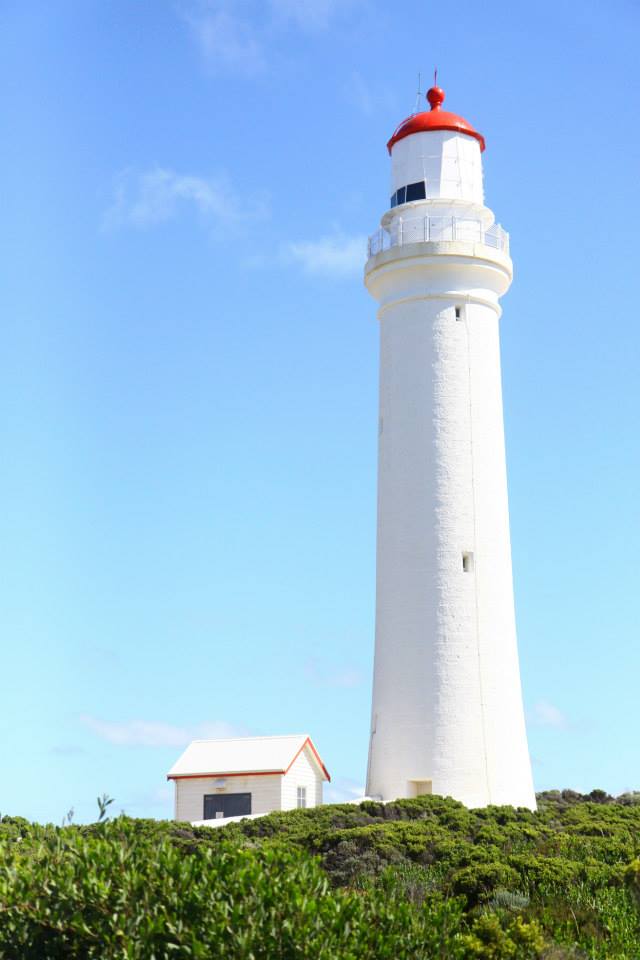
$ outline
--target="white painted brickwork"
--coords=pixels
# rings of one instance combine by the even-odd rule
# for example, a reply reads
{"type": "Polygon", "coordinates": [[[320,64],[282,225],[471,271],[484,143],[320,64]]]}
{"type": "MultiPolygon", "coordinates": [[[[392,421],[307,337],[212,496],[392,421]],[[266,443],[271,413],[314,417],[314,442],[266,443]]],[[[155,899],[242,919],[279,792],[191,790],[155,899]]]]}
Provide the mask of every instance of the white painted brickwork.
{"type": "MultiPolygon", "coordinates": [[[[511,261],[506,254],[475,242],[409,243],[369,258],[365,283],[380,305],[380,377],[376,639],[372,717],[367,794],[388,800],[413,794],[412,780],[432,780],[434,793],[454,796],[469,806],[503,803],[535,807],[521,695],[513,599],[500,367],[498,299],[511,285],[511,261]]],[[[471,204],[483,201],[477,168],[469,166],[469,183],[460,188],[471,204]]],[[[397,143],[392,153],[422,136],[447,144],[454,137],[422,132],[397,143]]],[[[411,205],[427,216],[434,203],[429,199],[411,205]]],[[[487,223],[494,215],[484,207],[487,223]]]]}

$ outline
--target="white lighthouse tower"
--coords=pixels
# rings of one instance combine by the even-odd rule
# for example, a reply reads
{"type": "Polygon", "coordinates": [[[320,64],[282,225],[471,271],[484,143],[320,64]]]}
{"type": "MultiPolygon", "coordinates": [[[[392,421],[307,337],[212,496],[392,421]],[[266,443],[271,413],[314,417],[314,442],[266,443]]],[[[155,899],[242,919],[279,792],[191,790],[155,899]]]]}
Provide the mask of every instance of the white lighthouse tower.
{"type": "Polygon", "coordinates": [[[452,796],[471,807],[504,803],[536,809],[523,712],[514,612],[499,350],[500,297],[508,290],[513,276],[507,236],[484,204],[481,155],[485,139],[459,116],[443,110],[444,92],[435,86],[426,95],[432,110],[412,115],[399,126],[388,143],[392,164],[391,203],[371,241],[364,283],[379,305],[380,365],[376,641],[367,794],[387,800],[430,793],[452,796]]]}

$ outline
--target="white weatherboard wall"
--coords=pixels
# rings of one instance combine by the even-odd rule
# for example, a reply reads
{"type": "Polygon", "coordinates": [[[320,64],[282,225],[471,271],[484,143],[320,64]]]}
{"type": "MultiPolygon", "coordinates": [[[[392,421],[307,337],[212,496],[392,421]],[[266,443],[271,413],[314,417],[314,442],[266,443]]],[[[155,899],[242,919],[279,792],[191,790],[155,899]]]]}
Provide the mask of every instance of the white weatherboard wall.
{"type": "Polygon", "coordinates": [[[317,766],[312,757],[311,752],[307,746],[299,755],[286,774],[282,779],[282,804],[281,809],[286,810],[297,808],[297,787],[306,787],[306,795],[307,807],[314,807],[322,804],[322,796],[323,782],[317,766]]]}
{"type": "MultiPolygon", "coordinates": [[[[169,771],[168,778],[175,780],[175,800],[174,815],[177,820],[212,823],[211,819],[204,821],[204,798],[208,795],[222,797],[230,794],[251,793],[251,817],[276,811],[297,808],[299,787],[306,787],[306,807],[313,807],[322,803],[322,781],[330,778],[309,737],[304,734],[274,737],[250,737],[192,741],[169,771]]],[[[216,819],[216,826],[222,821],[228,822],[232,817],[216,819]]]]}
{"type": "Polygon", "coordinates": [[[252,796],[251,814],[263,814],[278,810],[296,809],[297,803],[297,787],[306,787],[307,808],[322,805],[322,778],[307,746],[299,755],[286,774],[224,777],[224,786],[220,786],[221,779],[217,777],[192,777],[177,779],[175,783],[175,819],[183,821],[203,820],[204,814],[204,796],[210,794],[220,795],[249,792],[252,796]]]}
{"type": "MultiPolygon", "coordinates": [[[[364,282],[380,305],[380,377],[376,641],[367,794],[387,800],[416,795],[415,781],[428,781],[433,793],[453,796],[472,807],[495,803],[535,807],[521,695],[513,599],[499,348],[499,298],[511,285],[512,267],[508,255],[483,244],[454,241],[404,243],[369,258],[364,282]]],[[[482,197],[477,168],[468,165],[469,184],[457,187],[456,198],[469,197],[469,215],[475,216],[482,197]]],[[[412,216],[429,216],[442,199],[408,204],[412,216]]],[[[423,132],[417,138],[433,137],[435,146],[457,139],[423,132]]],[[[414,139],[410,136],[394,146],[393,152],[414,139]]],[[[383,219],[383,227],[393,219],[389,212],[383,219]]],[[[487,223],[494,217],[485,209],[487,223]]]]}
{"type": "Polygon", "coordinates": [[[219,795],[248,792],[252,794],[251,814],[264,814],[281,809],[282,775],[236,776],[227,778],[223,788],[218,787],[219,777],[197,777],[177,779],[175,783],[175,819],[181,821],[201,821],[204,817],[204,796],[210,794],[219,795]]]}

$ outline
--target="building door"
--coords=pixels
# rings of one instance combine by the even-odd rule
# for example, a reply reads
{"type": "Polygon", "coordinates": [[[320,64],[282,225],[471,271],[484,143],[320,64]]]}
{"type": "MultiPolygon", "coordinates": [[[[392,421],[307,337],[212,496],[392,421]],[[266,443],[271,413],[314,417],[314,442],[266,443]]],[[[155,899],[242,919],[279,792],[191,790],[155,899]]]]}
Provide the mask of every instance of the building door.
{"type": "Polygon", "coordinates": [[[237,793],[233,794],[204,795],[204,815],[203,819],[214,819],[222,817],[242,816],[251,814],[251,793],[237,793]]]}
{"type": "Polygon", "coordinates": [[[408,789],[407,798],[413,798],[425,795],[432,795],[432,779],[413,779],[408,781],[408,789]]]}

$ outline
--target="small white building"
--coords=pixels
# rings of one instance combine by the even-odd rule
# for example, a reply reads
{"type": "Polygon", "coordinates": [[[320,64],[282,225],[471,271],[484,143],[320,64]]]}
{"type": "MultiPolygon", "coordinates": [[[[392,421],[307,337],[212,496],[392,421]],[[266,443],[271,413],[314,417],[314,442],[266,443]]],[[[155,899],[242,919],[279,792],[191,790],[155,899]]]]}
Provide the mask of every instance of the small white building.
{"type": "Polygon", "coordinates": [[[322,803],[323,781],[330,781],[330,776],[309,736],[303,735],[196,740],[189,745],[167,775],[167,779],[175,782],[174,818],[179,821],[199,822],[265,814],[275,811],[318,806],[322,803]]]}

